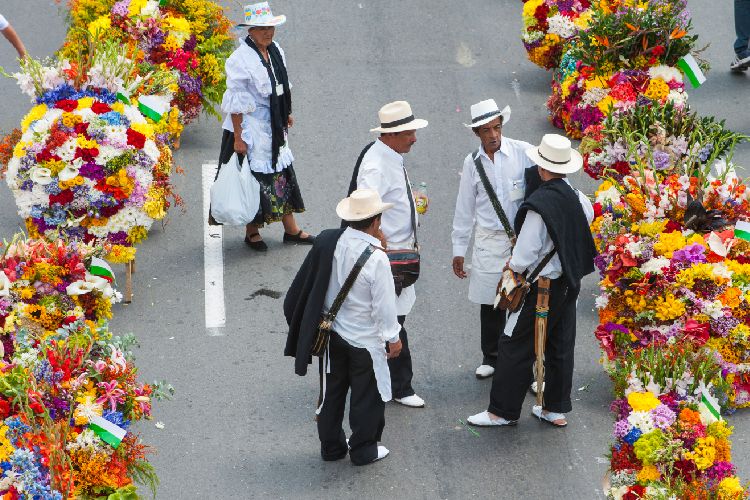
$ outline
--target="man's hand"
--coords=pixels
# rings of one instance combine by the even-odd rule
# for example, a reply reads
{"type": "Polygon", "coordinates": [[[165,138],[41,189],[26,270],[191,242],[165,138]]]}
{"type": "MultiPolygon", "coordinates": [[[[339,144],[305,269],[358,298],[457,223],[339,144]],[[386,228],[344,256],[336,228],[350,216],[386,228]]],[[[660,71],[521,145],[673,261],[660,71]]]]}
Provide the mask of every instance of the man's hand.
{"type": "Polygon", "coordinates": [[[452,265],[454,274],[459,278],[463,279],[467,277],[467,274],[464,269],[464,257],[460,256],[453,257],[452,265]]]}
{"type": "Polygon", "coordinates": [[[380,228],[378,228],[378,230],[375,236],[379,239],[383,250],[387,250],[387,240],[384,234],[380,228]]]}
{"type": "Polygon", "coordinates": [[[239,154],[244,155],[248,154],[247,153],[247,149],[248,149],[247,145],[241,138],[236,135],[235,134],[234,147],[234,151],[239,154]]]}
{"type": "Polygon", "coordinates": [[[390,359],[395,358],[399,356],[402,349],[402,342],[400,339],[395,343],[387,343],[387,358],[390,359]]]}
{"type": "Polygon", "coordinates": [[[292,116],[293,115],[289,115],[288,120],[288,128],[292,128],[294,124],[294,120],[292,116]]]}

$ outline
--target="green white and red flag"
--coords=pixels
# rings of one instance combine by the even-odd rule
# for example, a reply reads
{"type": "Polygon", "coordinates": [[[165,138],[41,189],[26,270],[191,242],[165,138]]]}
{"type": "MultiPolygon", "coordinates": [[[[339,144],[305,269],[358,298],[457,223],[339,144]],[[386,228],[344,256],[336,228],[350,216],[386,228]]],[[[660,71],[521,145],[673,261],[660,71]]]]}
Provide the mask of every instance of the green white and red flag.
{"type": "Polygon", "coordinates": [[[692,54],[688,54],[676,62],[678,66],[681,69],[694,88],[698,88],[706,81],[706,77],[692,54]]]}
{"type": "Polygon", "coordinates": [[[113,283],[115,280],[113,271],[107,262],[102,259],[97,257],[92,257],[91,264],[88,270],[90,274],[101,277],[107,280],[108,282],[113,283]]]}
{"type": "Polygon", "coordinates": [[[92,416],[89,421],[89,426],[92,431],[104,441],[109,444],[114,448],[117,449],[127,433],[126,430],[100,416],[92,416]]]}
{"type": "Polygon", "coordinates": [[[746,241],[750,241],[750,222],[744,221],[738,221],[735,226],[734,233],[734,238],[741,239],[746,241]]]}

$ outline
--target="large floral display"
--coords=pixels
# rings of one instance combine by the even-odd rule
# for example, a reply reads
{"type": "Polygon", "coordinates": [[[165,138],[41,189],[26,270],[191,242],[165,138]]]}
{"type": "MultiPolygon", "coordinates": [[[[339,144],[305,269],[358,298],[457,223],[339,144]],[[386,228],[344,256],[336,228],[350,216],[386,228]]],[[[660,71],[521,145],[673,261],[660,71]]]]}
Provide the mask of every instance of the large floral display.
{"type": "Polygon", "coordinates": [[[2,342],[0,370],[0,493],[4,499],[137,498],[135,482],[156,488],[157,478],[146,458],[148,449],[130,429],[131,422],[150,417],[152,397],[159,396],[159,388],[138,382],[130,348],[133,339],[116,337],[109,331],[106,320],[111,314],[111,305],[120,298],[112,286],[112,271],[101,258],[102,248],[80,242],[47,242],[16,237],[7,248],[0,262],[0,338],[2,342]]]}
{"type": "Polygon", "coordinates": [[[115,42],[110,42],[94,53],[88,66],[78,65],[68,60],[60,60],[46,65],[30,59],[24,61],[21,72],[15,75],[21,88],[36,104],[22,121],[20,141],[16,144],[7,171],[7,181],[15,197],[19,213],[25,220],[30,236],[51,239],[60,237],[99,242],[107,246],[109,261],[128,262],[136,255],[134,245],[146,238],[147,232],[154,220],[163,218],[169,205],[171,153],[164,145],[156,144],[154,128],[141,111],[145,96],[138,102],[117,98],[125,93],[131,79],[142,87],[158,93],[159,83],[149,88],[132,73],[134,66],[117,48],[115,42]]]}
{"type": "Polygon", "coordinates": [[[579,31],[587,29],[593,13],[590,0],[524,0],[523,17],[524,28],[522,38],[529,60],[541,67],[547,69],[553,69],[559,65],[561,57],[569,42],[577,36],[579,31]]]}
{"type": "Polygon", "coordinates": [[[749,497],[731,459],[731,428],[722,417],[750,404],[750,192],[736,171],[734,147],[746,137],[726,129],[723,122],[690,111],[684,82],[699,83],[700,65],[691,54],[699,51],[685,0],[592,2],[589,25],[567,40],[552,82],[553,93],[548,102],[553,123],[573,138],[582,138],[585,171],[600,183],[595,195],[595,217],[592,227],[599,253],[596,262],[601,278],[597,306],[600,323],[594,333],[601,347],[603,364],[613,381],[615,400],[610,407],[615,417],[610,454],[610,472],[604,491],[609,499],[737,499],[749,497]]]}
{"type": "Polygon", "coordinates": [[[167,2],[152,0],[69,0],[71,28],[67,39],[60,52],[63,57],[70,57],[87,35],[119,41],[127,47],[127,56],[137,62],[141,74],[157,71],[173,74],[175,80],[171,97],[172,110],[158,131],[174,138],[179,137],[183,126],[197,118],[202,110],[218,116],[214,107],[220,103],[225,87],[223,64],[234,48],[231,22],[224,16],[222,8],[213,2],[202,0],[171,0],[167,2]]]}

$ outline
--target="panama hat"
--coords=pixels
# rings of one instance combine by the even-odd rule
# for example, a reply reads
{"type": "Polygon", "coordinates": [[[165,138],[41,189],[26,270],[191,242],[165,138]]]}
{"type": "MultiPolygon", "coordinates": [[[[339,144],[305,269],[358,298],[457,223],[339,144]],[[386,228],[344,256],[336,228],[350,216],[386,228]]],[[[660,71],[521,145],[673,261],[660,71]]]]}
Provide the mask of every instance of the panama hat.
{"type": "Polygon", "coordinates": [[[342,219],[346,221],[359,221],[364,220],[379,214],[393,207],[393,203],[383,203],[380,196],[375,190],[369,189],[359,189],[352,192],[350,196],[339,202],[336,208],[337,215],[342,219]]]}
{"type": "Polygon", "coordinates": [[[505,106],[501,112],[498,107],[494,99],[487,99],[471,106],[471,124],[463,124],[468,128],[474,128],[485,124],[493,120],[499,116],[502,117],[502,124],[505,125],[510,120],[511,110],[509,106],[505,106]]]}
{"type": "Polygon", "coordinates": [[[546,134],[542,139],[541,144],[537,147],[526,150],[526,155],[537,165],[552,173],[563,174],[569,174],[577,171],[583,166],[583,160],[581,154],[576,150],[572,148],[571,141],[566,137],[556,134],[546,134]]]}
{"type": "Polygon", "coordinates": [[[396,101],[385,105],[379,110],[378,114],[380,122],[380,126],[370,130],[370,132],[391,133],[424,128],[428,125],[428,121],[421,119],[416,119],[408,102],[404,101],[396,101]]]}
{"type": "Polygon", "coordinates": [[[286,23],[286,16],[284,15],[274,16],[268,2],[260,2],[254,4],[246,5],[244,8],[244,22],[237,25],[239,27],[268,27],[280,25],[286,23]]]}

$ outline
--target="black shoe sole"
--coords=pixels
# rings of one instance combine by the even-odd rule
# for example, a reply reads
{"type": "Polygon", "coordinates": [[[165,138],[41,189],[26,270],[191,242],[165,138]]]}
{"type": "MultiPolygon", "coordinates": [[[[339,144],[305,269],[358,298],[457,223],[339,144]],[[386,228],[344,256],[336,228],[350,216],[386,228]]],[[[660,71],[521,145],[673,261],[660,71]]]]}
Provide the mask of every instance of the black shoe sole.
{"type": "Polygon", "coordinates": [[[258,252],[267,252],[268,248],[267,244],[262,240],[256,242],[252,242],[247,236],[244,241],[248,247],[249,246],[252,249],[258,252]]]}

